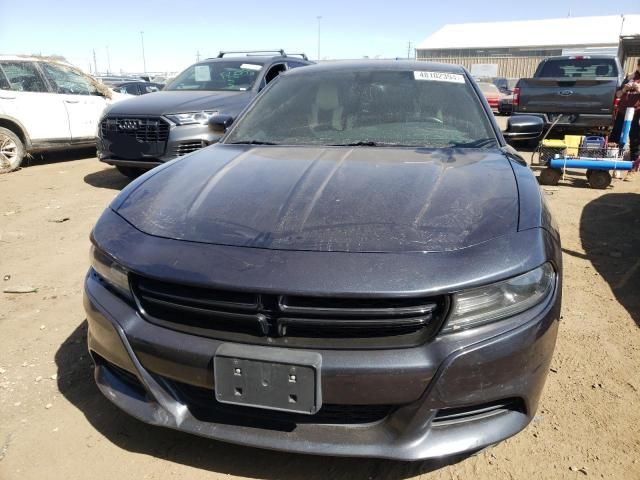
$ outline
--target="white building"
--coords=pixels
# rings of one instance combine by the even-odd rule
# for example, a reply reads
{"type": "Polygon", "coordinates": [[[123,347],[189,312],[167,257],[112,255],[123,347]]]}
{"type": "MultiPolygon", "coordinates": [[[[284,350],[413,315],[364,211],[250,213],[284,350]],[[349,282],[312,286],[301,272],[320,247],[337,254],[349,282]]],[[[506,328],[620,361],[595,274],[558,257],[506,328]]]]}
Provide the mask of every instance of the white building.
{"type": "MultiPolygon", "coordinates": [[[[517,78],[531,75],[540,61],[546,57],[556,55],[618,54],[621,36],[629,36],[640,35],[640,15],[614,15],[610,16],[572,17],[553,19],[476,23],[446,25],[419,44],[416,50],[417,60],[462,64],[471,71],[495,72],[494,76],[510,77],[517,78]]],[[[628,58],[625,67],[627,71],[633,70],[634,58],[628,58]]]]}

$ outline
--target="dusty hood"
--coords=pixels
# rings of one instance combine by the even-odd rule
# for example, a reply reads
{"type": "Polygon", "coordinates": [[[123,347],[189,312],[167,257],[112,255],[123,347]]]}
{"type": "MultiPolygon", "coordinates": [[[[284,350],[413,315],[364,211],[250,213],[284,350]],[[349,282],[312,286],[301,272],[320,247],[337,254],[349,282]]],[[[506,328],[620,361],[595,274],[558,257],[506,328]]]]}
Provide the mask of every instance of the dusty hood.
{"type": "Polygon", "coordinates": [[[172,113],[194,112],[204,110],[219,109],[225,113],[234,114],[245,106],[253,96],[253,92],[249,91],[238,92],[216,91],[160,91],[144,95],[134,96],[113,105],[109,111],[109,115],[160,115],[172,113]]]}
{"type": "Polygon", "coordinates": [[[504,155],[498,150],[445,150],[373,148],[250,147],[246,146],[214,145],[171,165],[144,181],[124,199],[115,200],[113,208],[123,217],[143,232],[156,236],[206,243],[274,249],[363,252],[437,251],[458,249],[483,242],[517,230],[518,194],[512,169],[504,155]]]}

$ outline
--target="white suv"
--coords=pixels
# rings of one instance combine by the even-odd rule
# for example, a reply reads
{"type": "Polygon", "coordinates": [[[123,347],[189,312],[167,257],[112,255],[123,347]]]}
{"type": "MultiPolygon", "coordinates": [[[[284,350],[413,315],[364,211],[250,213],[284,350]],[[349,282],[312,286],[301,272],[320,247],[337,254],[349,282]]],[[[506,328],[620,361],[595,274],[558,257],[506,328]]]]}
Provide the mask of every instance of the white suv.
{"type": "Polygon", "coordinates": [[[112,102],[111,98],[125,95],[115,94],[75,68],[64,63],[37,58],[9,56],[0,56],[0,173],[8,172],[19,167],[26,153],[35,151],[95,145],[98,122],[106,106],[112,102]]]}

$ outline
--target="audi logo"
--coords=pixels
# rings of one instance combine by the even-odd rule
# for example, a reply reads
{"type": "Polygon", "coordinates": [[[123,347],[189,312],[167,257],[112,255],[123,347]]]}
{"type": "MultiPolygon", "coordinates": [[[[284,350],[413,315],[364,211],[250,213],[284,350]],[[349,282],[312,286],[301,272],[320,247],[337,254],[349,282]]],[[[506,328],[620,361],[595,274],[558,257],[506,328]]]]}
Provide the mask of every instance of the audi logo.
{"type": "Polygon", "coordinates": [[[123,120],[118,122],[118,127],[120,130],[129,131],[133,131],[138,129],[140,125],[140,124],[139,120],[123,120]]]}

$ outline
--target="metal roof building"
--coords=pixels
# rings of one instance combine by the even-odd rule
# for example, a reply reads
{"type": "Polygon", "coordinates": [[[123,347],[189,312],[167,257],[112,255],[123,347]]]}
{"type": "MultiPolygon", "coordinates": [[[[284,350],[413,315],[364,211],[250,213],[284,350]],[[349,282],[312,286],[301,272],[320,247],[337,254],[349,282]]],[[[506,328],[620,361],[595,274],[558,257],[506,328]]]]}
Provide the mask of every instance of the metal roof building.
{"type": "MultiPolygon", "coordinates": [[[[457,24],[446,25],[419,44],[416,50],[417,60],[434,61],[461,64],[472,71],[494,72],[496,76],[512,77],[517,78],[531,75],[540,61],[547,56],[560,55],[617,54],[621,36],[640,35],[640,15],[614,15],[610,16],[570,17],[553,19],[457,24]]],[[[626,68],[628,72],[633,69],[633,58],[628,58],[626,68]]]]}

